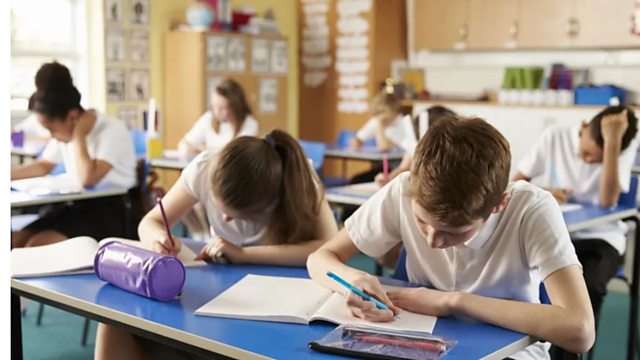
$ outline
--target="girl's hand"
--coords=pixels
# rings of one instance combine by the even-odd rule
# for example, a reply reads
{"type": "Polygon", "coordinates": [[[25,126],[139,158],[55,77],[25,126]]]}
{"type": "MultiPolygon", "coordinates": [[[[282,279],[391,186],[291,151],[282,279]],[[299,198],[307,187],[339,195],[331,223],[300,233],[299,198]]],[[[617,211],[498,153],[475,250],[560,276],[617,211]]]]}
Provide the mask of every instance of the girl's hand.
{"type": "Polygon", "coordinates": [[[73,138],[76,139],[85,138],[92,128],[93,128],[94,122],[91,117],[95,115],[90,111],[85,111],[76,121],[75,125],[73,129],[73,138]]]}
{"type": "Polygon", "coordinates": [[[243,247],[234,244],[220,237],[218,237],[209,242],[200,252],[196,258],[196,260],[207,260],[216,263],[224,264],[229,262],[234,263],[240,263],[244,262],[244,258],[245,252],[243,247]]]}
{"type": "Polygon", "coordinates": [[[172,236],[171,240],[165,232],[158,232],[156,237],[148,241],[141,240],[149,250],[165,255],[177,256],[180,251],[182,245],[180,240],[172,236]]]}
{"type": "Polygon", "coordinates": [[[384,173],[381,172],[376,175],[374,179],[375,183],[381,187],[387,184],[390,180],[390,179],[389,175],[385,176],[384,173]]]}

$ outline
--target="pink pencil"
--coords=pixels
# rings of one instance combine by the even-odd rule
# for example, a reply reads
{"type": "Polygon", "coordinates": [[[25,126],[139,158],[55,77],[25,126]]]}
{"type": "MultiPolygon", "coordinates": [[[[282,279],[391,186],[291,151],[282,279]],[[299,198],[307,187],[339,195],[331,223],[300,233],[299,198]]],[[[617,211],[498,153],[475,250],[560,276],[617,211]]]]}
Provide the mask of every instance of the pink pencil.
{"type": "Polygon", "coordinates": [[[388,154],[384,153],[386,154],[381,155],[383,156],[383,174],[386,180],[388,178],[389,170],[389,165],[388,154]]]}
{"type": "Polygon", "coordinates": [[[173,247],[175,246],[175,244],[172,237],[171,232],[169,225],[164,208],[160,197],[158,197],[157,200],[161,213],[165,229],[173,247]]]}
{"type": "Polygon", "coordinates": [[[372,343],[399,346],[409,347],[431,351],[442,352],[446,349],[445,345],[441,343],[436,341],[420,340],[415,341],[398,339],[393,339],[381,337],[361,335],[357,335],[355,338],[360,341],[372,343]]]}

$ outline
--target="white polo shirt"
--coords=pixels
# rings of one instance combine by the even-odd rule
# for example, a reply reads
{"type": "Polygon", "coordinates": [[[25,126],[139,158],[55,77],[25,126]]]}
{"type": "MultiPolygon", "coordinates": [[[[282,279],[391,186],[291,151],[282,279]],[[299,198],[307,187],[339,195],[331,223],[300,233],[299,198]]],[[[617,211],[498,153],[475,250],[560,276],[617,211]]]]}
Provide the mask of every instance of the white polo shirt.
{"type": "MultiPolygon", "coordinates": [[[[402,122],[403,115],[399,114],[384,128],[384,135],[394,144],[399,147],[403,146],[404,141],[409,134],[406,134],[405,127],[402,122]]],[[[367,141],[375,138],[376,132],[376,125],[377,119],[373,117],[367,121],[364,126],[359,129],[355,136],[361,141],[367,141]]]]}
{"type": "MultiPolygon", "coordinates": [[[[190,130],[183,138],[180,142],[185,142],[193,146],[203,146],[209,149],[219,150],[236,137],[233,129],[232,125],[228,122],[221,122],[217,133],[213,126],[213,115],[211,111],[207,111],[198,119],[190,130]]],[[[257,120],[249,114],[245,119],[237,135],[237,137],[242,136],[257,136],[259,127],[257,120]]]]}
{"type": "MultiPolygon", "coordinates": [[[[430,247],[414,221],[410,198],[405,195],[411,173],[403,173],[380,190],[355,212],[345,223],[348,235],[359,250],[372,257],[382,256],[397,243],[402,242],[407,252],[407,273],[410,281],[445,291],[459,291],[497,298],[533,303],[539,303],[539,287],[541,280],[557,270],[579,263],[571,242],[558,205],[549,193],[523,181],[509,184],[507,191],[512,195],[509,203],[501,213],[491,215],[479,233],[464,244],[444,249],[434,249],[430,247]]],[[[548,344],[537,343],[511,356],[516,359],[548,359],[548,344]]]]}
{"type": "Polygon", "coordinates": [[[209,169],[214,166],[217,160],[218,153],[212,150],[208,150],[201,153],[183,170],[178,183],[182,184],[190,195],[204,205],[206,211],[206,215],[210,226],[210,233],[212,237],[218,236],[237,245],[241,246],[258,243],[264,236],[266,229],[263,225],[252,222],[236,219],[229,221],[224,221],[223,214],[214,204],[211,190],[209,169]]]}
{"type": "MultiPolygon", "coordinates": [[[[532,183],[544,188],[558,187],[573,189],[570,201],[580,203],[599,204],[599,187],[602,171],[602,163],[590,164],[583,161],[579,155],[579,137],[580,125],[571,127],[553,127],[545,131],[540,140],[533,148],[530,153],[520,161],[517,170],[526,176],[531,178],[532,183]],[[555,169],[555,181],[553,177],[553,169],[555,169]]],[[[602,239],[608,242],[621,254],[625,252],[627,227],[621,220],[596,226],[570,234],[573,240],[588,239],[602,239]]],[[[629,190],[631,171],[638,147],[638,141],[634,139],[625,150],[621,152],[618,163],[621,192],[625,192],[629,190]]]]}
{"type": "MultiPolygon", "coordinates": [[[[90,158],[108,162],[112,167],[97,184],[110,184],[129,189],[136,185],[136,157],[131,136],[125,125],[121,120],[109,117],[96,111],[96,122],[86,137],[86,144],[90,158]]],[[[66,143],[51,138],[40,157],[49,162],[58,164],[63,162],[66,172],[79,179],[77,172],[76,157],[73,142],[66,143]]]]}

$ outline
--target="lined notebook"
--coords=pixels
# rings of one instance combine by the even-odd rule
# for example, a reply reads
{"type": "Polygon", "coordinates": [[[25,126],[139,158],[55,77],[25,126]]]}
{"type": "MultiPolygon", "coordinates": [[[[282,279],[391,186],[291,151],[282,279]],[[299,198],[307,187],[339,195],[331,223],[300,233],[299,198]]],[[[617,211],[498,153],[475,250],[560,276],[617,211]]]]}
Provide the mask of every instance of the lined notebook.
{"type": "MultiPolygon", "coordinates": [[[[388,323],[374,323],[353,316],[347,306],[343,296],[323,287],[312,280],[308,279],[254,275],[249,274],[224,292],[195,311],[196,315],[253,320],[307,324],[315,320],[322,320],[338,324],[355,324],[364,326],[374,329],[390,329],[404,331],[413,331],[423,333],[431,333],[437,321],[437,317],[413,313],[405,310],[398,314],[400,318],[388,323]]],[[[394,287],[385,287],[388,291],[394,287]]]]}
{"type": "MultiPolygon", "coordinates": [[[[26,248],[16,248],[11,250],[10,258],[11,262],[11,277],[20,277],[49,276],[53,275],[85,273],[93,272],[94,257],[101,244],[114,240],[128,245],[145,248],[143,244],[139,241],[112,237],[103,239],[99,242],[88,236],[82,236],[73,238],[60,242],[48,245],[26,248]]],[[[177,257],[185,267],[206,265],[205,261],[198,261],[194,260],[197,255],[189,248],[183,244],[177,257]]]]}

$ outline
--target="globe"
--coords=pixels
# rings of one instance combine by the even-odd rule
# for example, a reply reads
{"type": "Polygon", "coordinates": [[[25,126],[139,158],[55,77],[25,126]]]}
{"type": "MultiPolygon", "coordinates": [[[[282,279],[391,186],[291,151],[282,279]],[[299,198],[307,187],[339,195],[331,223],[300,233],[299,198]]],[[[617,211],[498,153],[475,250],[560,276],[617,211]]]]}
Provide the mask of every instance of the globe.
{"type": "Polygon", "coordinates": [[[214,19],[214,11],[207,3],[196,1],[186,9],[186,19],[189,25],[194,28],[201,29],[207,29],[212,23],[214,19]]]}

